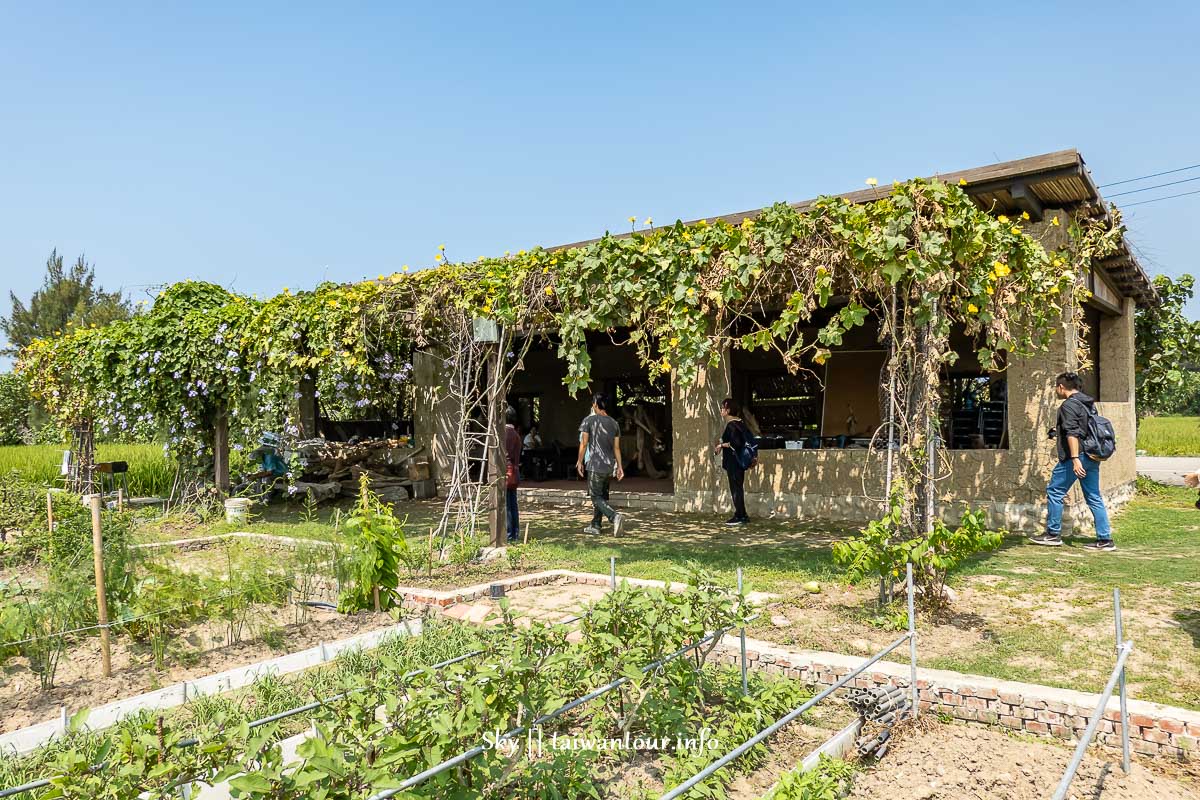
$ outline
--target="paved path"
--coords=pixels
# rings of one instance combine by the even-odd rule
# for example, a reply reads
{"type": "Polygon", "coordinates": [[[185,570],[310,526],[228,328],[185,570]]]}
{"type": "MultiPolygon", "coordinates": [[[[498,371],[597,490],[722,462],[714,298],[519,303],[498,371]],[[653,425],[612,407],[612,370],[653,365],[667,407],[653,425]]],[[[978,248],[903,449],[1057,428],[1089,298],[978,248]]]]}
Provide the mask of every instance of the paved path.
{"type": "Polygon", "coordinates": [[[1182,475],[1200,470],[1200,457],[1162,457],[1138,456],[1136,460],[1136,467],[1138,474],[1143,475],[1164,484],[1183,486],[1183,481],[1182,475]]]}

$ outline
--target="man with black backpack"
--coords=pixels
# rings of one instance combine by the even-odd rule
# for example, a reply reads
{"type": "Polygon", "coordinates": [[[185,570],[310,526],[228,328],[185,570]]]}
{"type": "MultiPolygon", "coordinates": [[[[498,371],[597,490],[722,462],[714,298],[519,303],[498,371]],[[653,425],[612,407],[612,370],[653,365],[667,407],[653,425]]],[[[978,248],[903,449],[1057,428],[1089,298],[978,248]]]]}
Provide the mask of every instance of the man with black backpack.
{"type": "Polygon", "coordinates": [[[1080,484],[1085,500],[1093,515],[1097,538],[1084,548],[1099,551],[1115,551],[1109,518],[1100,489],[1100,464],[1115,452],[1115,440],[1111,423],[1096,413],[1094,399],[1081,391],[1078,373],[1066,372],[1057,376],[1055,390],[1062,402],[1058,411],[1056,427],[1048,433],[1056,442],[1058,460],[1047,487],[1048,513],[1045,532],[1030,539],[1033,543],[1046,546],[1062,546],[1061,531],[1065,497],[1077,480],[1080,484]]]}

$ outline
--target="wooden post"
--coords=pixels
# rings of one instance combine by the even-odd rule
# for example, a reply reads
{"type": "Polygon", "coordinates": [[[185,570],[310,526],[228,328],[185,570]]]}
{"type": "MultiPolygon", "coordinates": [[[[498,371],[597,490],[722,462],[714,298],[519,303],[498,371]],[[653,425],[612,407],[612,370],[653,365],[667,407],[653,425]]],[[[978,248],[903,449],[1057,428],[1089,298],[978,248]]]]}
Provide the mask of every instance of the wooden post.
{"type": "Polygon", "coordinates": [[[117,492],[117,511],[123,513],[125,510],[125,506],[124,487],[118,487],[117,492]]]}
{"type": "Polygon", "coordinates": [[[54,528],[54,513],[52,501],[53,493],[48,490],[47,493],[46,503],[47,507],[48,532],[52,537],[54,528]]]}
{"type": "Polygon", "coordinates": [[[309,439],[318,437],[318,411],[316,391],[316,381],[313,374],[303,374],[298,384],[297,391],[299,395],[298,402],[298,424],[301,438],[309,439]]]}
{"type": "Polygon", "coordinates": [[[102,499],[99,494],[92,494],[90,499],[92,520],[94,566],[97,600],[98,618],[100,629],[102,664],[102,673],[105,678],[111,676],[111,658],[104,570],[103,545],[101,522],[101,505],[102,499]]]}
{"type": "Polygon", "coordinates": [[[379,587],[377,583],[372,587],[374,612],[378,613],[382,610],[381,605],[379,587]]]}
{"type": "Polygon", "coordinates": [[[529,534],[530,530],[530,524],[532,523],[527,522],[525,528],[524,535],[522,543],[524,545],[528,543],[529,534]]]}
{"type": "Polygon", "coordinates": [[[489,394],[489,416],[493,427],[494,445],[491,449],[491,457],[489,461],[493,500],[491,516],[491,546],[498,548],[506,546],[506,460],[504,447],[505,431],[504,397],[500,389],[500,374],[502,369],[500,344],[490,345],[489,394]]]}
{"type": "Polygon", "coordinates": [[[221,410],[217,415],[214,426],[213,450],[214,454],[214,480],[217,488],[223,494],[227,494],[231,487],[229,467],[229,451],[228,418],[225,412],[221,410]]]}
{"type": "Polygon", "coordinates": [[[432,526],[429,530],[428,545],[428,550],[427,575],[431,576],[432,574],[434,557],[434,534],[435,530],[432,526]]]}

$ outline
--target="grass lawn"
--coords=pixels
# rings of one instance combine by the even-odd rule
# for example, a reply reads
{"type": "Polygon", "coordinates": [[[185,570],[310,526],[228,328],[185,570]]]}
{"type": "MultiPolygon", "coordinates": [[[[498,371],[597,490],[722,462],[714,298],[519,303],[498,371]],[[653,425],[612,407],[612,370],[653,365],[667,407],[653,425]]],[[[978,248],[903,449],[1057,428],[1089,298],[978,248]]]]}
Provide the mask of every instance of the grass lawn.
{"type": "MultiPolygon", "coordinates": [[[[951,580],[959,596],[948,616],[920,619],[919,659],[926,666],[1099,692],[1115,660],[1111,590],[1121,587],[1127,636],[1135,641],[1128,681],[1136,698],[1200,709],[1200,519],[1191,490],[1165,489],[1139,496],[1115,518],[1116,553],[1086,553],[1081,538],[1061,548],[1039,548],[1012,534],[999,551],[975,559],[951,580]]],[[[875,586],[842,584],[828,545],[847,532],[825,522],[764,519],[742,529],[724,528],[717,517],[631,512],[628,533],[620,539],[590,537],[581,531],[589,516],[584,510],[524,509],[521,518],[530,525],[530,544],[516,548],[504,569],[526,571],[558,567],[608,574],[610,556],[615,556],[621,576],[670,579],[690,560],[733,580],[738,565],[744,569],[747,590],[776,592],[780,599],[755,624],[750,635],[793,647],[867,655],[892,640],[904,621],[899,609],[881,614],[874,605],[875,586]],[[820,594],[808,594],[800,585],[813,579],[823,584],[820,594]]],[[[332,509],[322,508],[316,516],[304,520],[301,508],[273,507],[245,530],[321,539],[332,535],[332,509]]],[[[400,504],[399,511],[408,515],[415,544],[423,541],[440,508],[434,502],[400,504]]],[[[170,524],[146,531],[156,539],[234,530],[222,523],[199,527],[170,524]]],[[[491,566],[461,571],[454,579],[458,586],[483,581],[502,567],[491,566]]]]}
{"type": "Polygon", "coordinates": [[[1151,456],[1200,456],[1200,417],[1146,417],[1139,422],[1137,440],[1137,448],[1144,451],[1151,456]]]}

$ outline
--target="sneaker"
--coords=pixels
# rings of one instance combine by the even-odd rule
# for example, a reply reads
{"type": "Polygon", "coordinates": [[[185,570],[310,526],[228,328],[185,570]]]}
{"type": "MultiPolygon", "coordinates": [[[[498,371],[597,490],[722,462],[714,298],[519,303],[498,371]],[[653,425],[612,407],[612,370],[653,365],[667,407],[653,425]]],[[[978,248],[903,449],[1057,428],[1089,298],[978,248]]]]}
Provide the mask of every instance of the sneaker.
{"type": "Polygon", "coordinates": [[[1084,549],[1095,551],[1115,551],[1116,549],[1114,542],[1110,539],[1098,539],[1085,545],[1084,544],[1084,549]]]}
{"type": "Polygon", "coordinates": [[[1058,547],[1063,545],[1061,535],[1057,534],[1052,534],[1047,532],[1030,538],[1030,542],[1037,545],[1058,547]]]}
{"type": "Polygon", "coordinates": [[[613,520],[613,533],[614,537],[618,537],[622,535],[624,529],[625,515],[621,513],[617,513],[613,520]]]}
{"type": "Polygon", "coordinates": [[[727,520],[724,524],[725,526],[732,527],[739,526],[747,523],[749,521],[742,518],[734,517],[727,520]]]}
{"type": "Polygon", "coordinates": [[[593,525],[589,525],[583,528],[583,533],[591,535],[599,535],[601,532],[599,528],[593,525]]]}

